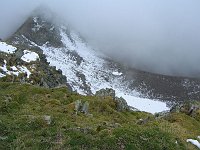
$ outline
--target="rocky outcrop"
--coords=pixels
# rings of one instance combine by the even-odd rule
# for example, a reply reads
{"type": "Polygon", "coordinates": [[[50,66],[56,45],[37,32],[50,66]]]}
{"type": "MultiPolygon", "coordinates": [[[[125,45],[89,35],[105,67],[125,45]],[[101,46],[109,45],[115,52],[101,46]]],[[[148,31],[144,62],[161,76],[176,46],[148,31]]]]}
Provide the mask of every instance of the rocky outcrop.
{"type": "Polygon", "coordinates": [[[48,22],[47,19],[42,19],[45,17],[41,16],[36,16],[38,17],[30,17],[18,30],[10,39],[13,41],[18,41],[19,44],[24,44],[26,45],[28,41],[24,41],[24,38],[28,39],[40,46],[41,46],[45,43],[47,43],[52,46],[57,47],[62,47],[63,45],[61,38],[58,33],[60,33],[59,32],[52,23],[48,22]],[[22,36],[20,35],[23,35],[23,38],[22,36]]]}
{"type": "Polygon", "coordinates": [[[110,97],[115,101],[116,105],[116,110],[119,111],[134,110],[130,108],[130,105],[129,107],[125,99],[121,97],[119,98],[120,97],[116,97],[115,90],[114,90],[110,88],[105,88],[107,89],[102,89],[98,91],[97,91],[95,95],[99,97],[102,97],[104,100],[106,97],[110,97]]]}
{"type": "Polygon", "coordinates": [[[117,109],[116,107],[117,111],[131,110],[130,109],[130,108],[127,103],[125,99],[123,97],[117,98],[119,97],[115,97],[116,105],[117,109]]]}
{"type": "Polygon", "coordinates": [[[67,86],[71,91],[71,87],[67,84],[67,80],[65,76],[63,75],[61,70],[57,70],[56,67],[49,66],[49,64],[46,59],[42,51],[34,47],[30,49],[29,48],[30,47],[21,46],[23,47],[17,47],[17,48],[16,52],[12,54],[8,54],[0,53],[0,65],[3,66],[5,65],[5,60],[6,62],[6,66],[8,70],[8,71],[13,72],[12,67],[25,66],[31,73],[29,78],[28,79],[26,75],[19,75],[17,76],[13,74],[7,74],[1,70],[0,69],[0,73],[6,74],[5,78],[1,78],[2,81],[7,82],[17,82],[30,83],[30,84],[42,86],[48,88],[52,88],[60,86],[67,86]],[[36,61],[30,62],[26,62],[21,59],[21,58],[24,54],[23,50],[28,49],[29,49],[29,50],[38,54],[40,59],[36,61]]]}
{"type": "Polygon", "coordinates": [[[107,89],[102,89],[98,91],[97,91],[95,95],[101,97],[105,99],[107,97],[113,97],[111,98],[115,100],[115,90],[114,90],[110,88],[105,88],[107,89]]]}
{"type": "Polygon", "coordinates": [[[200,109],[200,104],[195,104],[191,102],[191,104],[189,101],[188,103],[180,104],[172,107],[170,111],[170,112],[174,112],[178,113],[181,112],[179,113],[184,113],[190,116],[195,117],[198,113],[200,109]]]}

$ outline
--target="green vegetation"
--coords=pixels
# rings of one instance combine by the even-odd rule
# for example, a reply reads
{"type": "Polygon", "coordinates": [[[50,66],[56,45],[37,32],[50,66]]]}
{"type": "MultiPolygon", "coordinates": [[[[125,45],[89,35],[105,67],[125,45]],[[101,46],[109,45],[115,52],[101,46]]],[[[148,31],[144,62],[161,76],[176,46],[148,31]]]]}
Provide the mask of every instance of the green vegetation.
{"type": "Polygon", "coordinates": [[[21,150],[26,149],[41,149],[39,150],[54,149],[93,150],[102,149],[115,150],[119,149],[136,150],[154,150],[195,149],[195,147],[189,143],[185,143],[187,138],[192,138],[194,139],[200,136],[200,115],[193,118],[183,113],[173,113],[167,116],[159,119],[150,114],[142,112],[133,112],[129,111],[121,112],[117,111],[115,102],[111,97],[103,98],[91,96],[83,96],[69,91],[65,88],[48,89],[26,84],[0,82],[0,149],[4,150],[11,149],[17,149],[21,150]],[[85,104],[84,109],[88,111],[88,113],[83,113],[80,111],[75,110],[75,104],[79,102],[76,101],[80,99],[82,103],[85,104]],[[138,123],[140,119],[144,119],[149,118],[148,122],[142,124],[138,123]]]}

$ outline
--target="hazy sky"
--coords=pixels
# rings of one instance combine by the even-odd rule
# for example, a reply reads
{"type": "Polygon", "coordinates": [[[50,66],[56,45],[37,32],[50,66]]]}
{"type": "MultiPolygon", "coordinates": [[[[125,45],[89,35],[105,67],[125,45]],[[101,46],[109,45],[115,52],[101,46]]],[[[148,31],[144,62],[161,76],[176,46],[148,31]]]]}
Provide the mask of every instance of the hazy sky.
{"type": "Polygon", "coordinates": [[[150,71],[168,74],[200,76],[200,0],[116,0],[36,0],[32,1],[24,0],[4,0],[0,6],[1,11],[0,16],[0,37],[5,38],[14,32],[26,19],[33,10],[42,3],[43,5],[47,5],[61,17],[69,23],[87,39],[93,46],[114,57],[134,67],[150,71]]]}

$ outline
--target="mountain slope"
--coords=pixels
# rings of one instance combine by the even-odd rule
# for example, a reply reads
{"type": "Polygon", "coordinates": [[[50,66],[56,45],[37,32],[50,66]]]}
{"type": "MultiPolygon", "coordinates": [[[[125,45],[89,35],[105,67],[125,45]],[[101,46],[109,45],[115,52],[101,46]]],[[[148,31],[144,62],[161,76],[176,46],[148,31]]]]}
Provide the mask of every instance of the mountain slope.
{"type": "Polygon", "coordinates": [[[164,149],[171,150],[195,150],[195,146],[189,143],[187,145],[187,139],[192,139],[197,140],[196,143],[198,144],[200,134],[199,130],[200,126],[200,112],[196,113],[195,116],[190,116],[182,112],[176,113],[168,113],[152,115],[152,114],[142,112],[124,111],[117,111],[116,101],[109,97],[103,98],[95,96],[84,96],[67,90],[65,87],[48,89],[28,84],[8,83],[0,82],[0,149],[18,149],[22,150],[29,149],[83,149],[87,150],[92,149],[100,150],[104,149],[115,150],[127,149],[142,150],[147,150],[151,149],[158,150],[164,149]]]}
{"type": "Polygon", "coordinates": [[[147,111],[152,113],[168,109],[165,103],[151,100],[152,99],[158,99],[163,101],[172,102],[188,100],[193,100],[191,99],[200,100],[200,82],[198,79],[194,79],[179,77],[171,77],[144,72],[133,69],[116,62],[91,47],[74,31],[66,25],[54,24],[42,15],[37,15],[29,18],[14,35],[7,40],[8,43],[22,49],[29,49],[41,54],[45,61],[47,61],[51,66],[55,66],[61,73],[67,77],[67,84],[75,91],[81,94],[92,95],[97,91],[103,88],[111,88],[115,90],[117,95],[125,98],[128,102],[128,104],[141,110],[147,111]]]}

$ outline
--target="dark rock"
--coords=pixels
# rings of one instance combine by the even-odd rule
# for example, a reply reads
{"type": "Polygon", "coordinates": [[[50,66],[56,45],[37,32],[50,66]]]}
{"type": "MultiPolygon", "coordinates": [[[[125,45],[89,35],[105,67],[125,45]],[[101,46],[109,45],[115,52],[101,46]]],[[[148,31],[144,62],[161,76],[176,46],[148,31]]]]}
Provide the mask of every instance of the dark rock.
{"type": "Polygon", "coordinates": [[[22,50],[17,50],[15,53],[16,58],[22,59],[21,58],[24,54],[22,50]]]}
{"type": "Polygon", "coordinates": [[[63,47],[63,44],[61,39],[60,32],[57,30],[56,29],[52,30],[51,31],[52,25],[53,24],[47,21],[43,21],[45,20],[43,16],[38,16],[32,17],[27,20],[19,29],[15,34],[15,37],[11,37],[14,39],[17,36],[19,36],[18,39],[19,40],[25,41],[21,38],[20,38],[20,35],[22,35],[33,42],[40,46],[44,45],[42,44],[47,44],[48,46],[59,47],[63,47]]]}
{"type": "Polygon", "coordinates": [[[77,65],[81,65],[81,63],[85,61],[84,60],[76,51],[67,51],[66,54],[70,56],[72,60],[76,62],[77,65]]]}
{"type": "Polygon", "coordinates": [[[78,72],[77,70],[76,75],[79,79],[81,82],[82,80],[82,85],[80,85],[80,88],[84,90],[84,92],[85,90],[87,95],[92,95],[92,92],[90,86],[86,83],[86,79],[85,75],[80,72],[78,72]]]}

